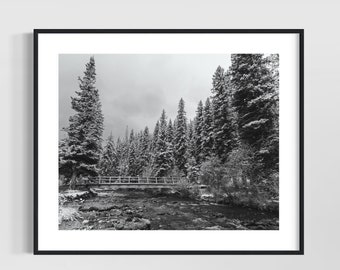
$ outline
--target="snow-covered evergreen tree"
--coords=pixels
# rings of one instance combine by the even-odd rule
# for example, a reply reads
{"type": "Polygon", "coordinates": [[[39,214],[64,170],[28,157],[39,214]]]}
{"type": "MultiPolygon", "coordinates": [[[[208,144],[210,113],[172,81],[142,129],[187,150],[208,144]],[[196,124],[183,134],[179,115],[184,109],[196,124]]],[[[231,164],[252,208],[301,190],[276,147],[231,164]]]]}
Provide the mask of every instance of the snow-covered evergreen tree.
{"type": "Polygon", "coordinates": [[[174,130],[173,126],[172,121],[170,118],[167,126],[167,141],[172,144],[173,143],[174,135],[174,130]]]}
{"type": "Polygon", "coordinates": [[[203,115],[202,138],[202,155],[204,160],[205,160],[212,155],[213,151],[213,147],[214,141],[213,136],[214,138],[213,114],[211,103],[209,98],[207,98],[205,104],[203,111],[203,115]]]}
{"type": "Polygon", "coordinates": [[[262,163],[262,169],[270,169],[274,163],[278,165],[278,110],[277,106],[278,96],[276,89],[275,79],[272,72],[268,67],[268,61],[260,54],[236,54],[232,56],[232,63],[231,70],[232,78],[231,82],[234,89],[234,104],[238,119],[238,130],[241,141],[246,144],[254,148],[257,152],[257,160],[262,163]]]}
{"type": "Polygon", "coordinates": [[[274,90],[272,106],[273,118],[273,129],[266,143],[262,148],[267,149],[270,154],[263,157],[263,162],[267,164],[267,168],[269,168],[277,173],[279,170],[279,54],[272,54],[266,57],[267,66],[274,81],[274,90]]]}
{"type": "Polygon", "coordinates": [[[150,143],[150,161],[149,168],[148,168],[150,172],[154,172],[154,166],[156,154],[156,149],[159,132],[159,127],[160,125],[159,120],[158,120],[155,125],[152,136],[150,143]]]}
{"type": "Polygon", "coordinates": [[[140,144],[140,174],[146,169],[150,161],[151,153],[151,144],[150,146],[151,140],[148,127],[146,126],[143,131],[141,135],[140,144]]]}
{"type": "Polygon", "coordinates": [[[184,100],[181,97],[178,107],[178,113],[176,119],[176,128],[174,134],[174,153],[175,161],[177,168],[185,174],[186,174],[186,159],[187,137],[187,120],[186,116],[184,100]]]}
{"type": "Polygon", "coordinates": [[[67,150],[60,165],[60,171],[65,170],[64,166],[68,167],[72,172],[70,183],[70,187],[72,190],[75,186],[77,177],[81,175],[87,175],[94,176],[98,174],[98,170],[97,166],[100,159],[103,128],[103,116],[101,108],[101,104],[99,98],[99,93],[95,86],[96,81],[95,62],[94,57],[91,57],[89,62],[86,65],[86,69],[82,78],[78,77],[79,83],[79,91],[76,91],[76,97],[71,98],[71,103],[72,109],[76,112],[69,120],[69,127],[64,129],[67,133],[67,150]]]}
{"type": "Polygon", "coordinates": [[[70,148],[68,145],[68,138],[65,138],[59,141],[59,149],[58,147],[59,153],[59,174],[62,176],[67,180],[66,183],[69,182],[73,172],[72,169],[72,163],[71,163],[66,159],[64,158],[70,155],[69,150],[70,152],[70,148]]]}
{"type": "Polygon", "coordinates": [[[153,133],[151,145],[152,146],[151,148],[152,152],[156,147],[157,142],[159,133],[159,128],[160,124],[158,120],[155,125],[155,127],[153,133]]]}
{"type": "Polygon", "coordinates": [[[196,161],[196,144],[195,129],[195,125],[194,121],[189,121],[188,125],[187,126],[187,145],[186,154],[187,158],[194,158],[196,161]]]}
{"type": "Polygon", "coordinates": [[[116,144],[116,148],[118,163],[118,174],[119,176],[123,176],[128,174],[128,145],[126,140],[123,141],[119,138],[118,137],[116,144]]]}
{"type": "Polygon", "coordinates": [[[155,169],[155,175],[159,177],[161,177],[166,176],[171,169],[172,164],[171,155],[172,157],[171,149],[169,149],[169,144],[167,140],[168,139],[167,134],[167,128],[166,115],[164,110],[163,109],[159,122],[159,126],[158,137],[155,149],[155,163],[154,161],[155,169]]]}
{"type": "Polygon", "coordinates": [[[199,174],[199,165],[196,159],[197,155],[196,146],[197,141],[196,140],[195,133],[195,129],[194,122],[190,121],[187,127],[187,144],[186,159],[187,161],[186,166],[187,176],[191,182],[196,182],[199,174]]]}
{"type": "Polygon", "coordinates": [[[137,156],[137,149],[138,147],[136,138],[134,132],[133,128],[130,133],[129,142],[128,162],[128,175],[131,176],[136,176],[138,171],[137,156]]]}
{"type": "Polygon", "coordinates": [[[192,157],[196,159],[196,163],[200,164],[203,158],[204,158],[202,148],[203,144],[203,104],[201,100],[200,100],[196,111],[196,115],[194,123],[194,127],[193,138],[195,141],[195,148],[191,150],[195,151],[194,152],[192,157]]]}
{"type": "Polygon", "coordinates": [[[143,135],[143,131],[141,131],[135,136],[136,152],[136,165],[135,163],[136,168],[135,172],[136,176],[141,176],[143,172],[143,160],[144,162],[143,155],[144,155],[142,147],[143,135]]]}
{"type": "Polygon", "coordinates": [[[230,99],[231,95],[230,94],[231,88],[229,82],[229,74],[225,73],[224,69],[219,66],[213,76],[212,100],[213,112],[213,123],[214,145],[214,152],[221,161],[225,162],[234,145],[234,133],[233,129],[232,116],[230,106],[231,104],[230,99]]]}
{"type": "Polygon", "coordinates": [[[99,165],[100,171],[100,175],[109,176],[114,176],[118,174],[118,162],[116,149],[114,143],[113,137],[111,133],[107,140],[106,144],[104,148],[103,152],[99,165]]]}
{"type": "Polygon", "coordinates": [[[279,91],[279,54],[271,54],[265,58],[266,63],[267,61],[267,66],[270,72],[272,77],[274,80],[275,90],[278,95],[279,91]]]}
{"type": "Polygon", "coordinates": [[[168,150],[170,153],[170,169],[173,169],[174,165],[175,167],[174,158],[174,142],[173,144],[174,138],[174,129],[171,118],[168,123],[167,130],[167,146],[168,150]]]}
{"type": "Polygon", "coordinates": [[[273,123],[271,107],[270,105],[274,102],[273,97],[275,94],[275,88],[274,81],[267,66],[262,54],[236,54],[232,56],[232,64],[231,68],[232,74],[232,82],[234,89],[234,105],[238,115],[238,125],[240,138],[251,146],[259,146],[266,138],[271,129],[273,123]]]}

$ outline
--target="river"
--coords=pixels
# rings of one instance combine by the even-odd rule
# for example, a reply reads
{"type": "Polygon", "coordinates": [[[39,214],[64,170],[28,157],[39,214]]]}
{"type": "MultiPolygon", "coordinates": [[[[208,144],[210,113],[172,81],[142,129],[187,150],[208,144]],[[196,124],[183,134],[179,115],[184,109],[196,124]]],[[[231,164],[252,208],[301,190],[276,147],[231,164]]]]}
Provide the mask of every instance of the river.
{"type": "Polygon", "coordinates": [[[213,202],[176,197],[165,194],[139,190],[117,190],[115,191],[103,191],[98,193],[98,196],[83,199],[79,198],[64,203],[61,210],[75,213],[73,218],[63,218],[59,223],[59,229],[64,230],[70,230],[74,229],[83,230],[134,230],[138,229],[159,230],[279,230],[279,214],[276,212],[267,212],[254,209],[231,205],[220,205],[213,202]]]}

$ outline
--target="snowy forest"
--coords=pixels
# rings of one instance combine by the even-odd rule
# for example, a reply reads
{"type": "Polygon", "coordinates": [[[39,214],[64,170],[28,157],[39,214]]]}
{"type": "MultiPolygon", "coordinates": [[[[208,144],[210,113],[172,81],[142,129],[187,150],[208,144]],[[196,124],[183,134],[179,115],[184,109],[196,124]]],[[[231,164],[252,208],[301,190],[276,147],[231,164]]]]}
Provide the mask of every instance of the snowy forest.
{"type": "Polygon", "coordinates": [[[91,57],[85,68],[84,75],[79,78],[79,87],[70,103],[75,113],[69,118],[69,126],[63,128],[67,136],[59,141],[59,173],[63,183],[74,189],[77,182],[83,177],[106,176],[175,177],[181,177],[193,185],[198,184],[206,185],[216,196],[228,194],[230,199],[241,201],[242,194],[254,196],[260,201],[278,199],[279,191],[279,56],[275,54],[268,55],[258,54],[231,54],[231,64],[226,71],[219,65],[211,76],[212,80],[210,94],[205,100],[197,100],[196,116],[192,119],[188,119],[186,113],[186,101],[180,98],[177,105],[177,116],[171,120],[167,114],[167,108],[163,108],[153,126],[146,126],[142,131],[126,128],[125,136],[116,138],[112,134],[107,138],[103,138],[104,122],[100,98],[100,89],[96,89],[96,69],[95,58],[91,57]]]}

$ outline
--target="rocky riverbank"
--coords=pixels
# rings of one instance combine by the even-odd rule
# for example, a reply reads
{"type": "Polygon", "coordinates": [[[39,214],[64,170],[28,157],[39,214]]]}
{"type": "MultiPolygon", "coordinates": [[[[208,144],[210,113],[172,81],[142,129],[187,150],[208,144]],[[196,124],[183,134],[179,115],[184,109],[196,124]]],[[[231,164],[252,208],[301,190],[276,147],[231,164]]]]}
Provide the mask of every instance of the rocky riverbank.
{"type": "Polygon", "coordinates": [[[137,190],[117,190],[119,191],[81,192],[75,193],[72,195],[65,193],[60,194],[59,225],[59,229],[64,230],[72,230],[76,229],[81,230],[279,230],[279,224],[278,213],[274,212],[266,212],[249,208],[237,207],[229,205],[221,205],[211,202],[181,198],[160,193],[156,194],[150,192],[137,190]]]}

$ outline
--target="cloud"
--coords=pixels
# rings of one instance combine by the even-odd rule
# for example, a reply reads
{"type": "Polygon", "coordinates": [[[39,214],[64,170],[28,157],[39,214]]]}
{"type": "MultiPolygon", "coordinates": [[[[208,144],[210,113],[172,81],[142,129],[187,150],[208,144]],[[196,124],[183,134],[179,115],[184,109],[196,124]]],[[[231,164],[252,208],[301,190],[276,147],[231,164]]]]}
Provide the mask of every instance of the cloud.
{"type": "MultiPolygon", "coordinates": [[[[212,76],[218,65],[227,68],[230,64],[230,56],[218,54],[182,54],[173,55],[169,54],[155,55],[148,54],[144,55],[124,55],[112,54],[110,55],[95,55],[97,79],[96,85],[99,90],[104,116],[104,137],[108,136],[112,130],[114,137],[124,136],[126,127],[138,131],[148,126],[151,132],[163,108],[167,113],[168,117],[174,119],[176,115],[178,103],[181,97],[186,101],[187,118],[193,118],[199,100],[205,100],[210,94],[212,76]]],[[[74,113],[70,107],[70,97],[75,95],[78,85],[77,77],[82,76],[85,66],[89,59],[90,55],[67,54],[59,56],[59,89],[60,127],[68,126],[68,117],[74,113]]]]}

